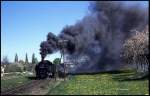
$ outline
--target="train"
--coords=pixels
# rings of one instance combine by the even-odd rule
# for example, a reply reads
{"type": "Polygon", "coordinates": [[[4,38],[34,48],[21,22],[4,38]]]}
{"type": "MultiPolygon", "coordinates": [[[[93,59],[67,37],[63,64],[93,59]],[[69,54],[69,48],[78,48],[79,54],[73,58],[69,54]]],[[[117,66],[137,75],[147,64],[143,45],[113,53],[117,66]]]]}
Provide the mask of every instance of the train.
{"type": "Polygon", "coordinates": [[[55,73],[55,68],[54,70],[55,65],[53,64],[51,64],[53,63],[47,60],[46,60],[39,62],[35,67],[36,77],[40,79],[44,79],[48,77],[49,77],[53,78],[55,73]]]}
{"type": "Polygon", "coordinates": [[[41,79],[51,78],[55,78],[56,74],[58,77],[64,77],[65,75],[65,73],[60,69],[63,69],[63,64],[57,64],[59,65],[54,64],[51,62],[47,60],[44,60],[42,61],[37,64],[36,64],[35,68],[36,78],[41,79]]]}

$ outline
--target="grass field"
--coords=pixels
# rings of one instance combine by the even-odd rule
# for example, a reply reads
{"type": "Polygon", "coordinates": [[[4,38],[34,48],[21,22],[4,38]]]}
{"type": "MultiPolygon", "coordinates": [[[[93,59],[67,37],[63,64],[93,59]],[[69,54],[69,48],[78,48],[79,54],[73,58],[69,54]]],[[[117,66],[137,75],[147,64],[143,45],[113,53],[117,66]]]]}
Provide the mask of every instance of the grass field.
{"type": "MultiPolygon", "coordinates": [[[[149,82],[147,78],[143,79],[139,79],[131,80],[127,78],[130,78],[135,79],[132,77],[137,77],[142,75],[132,72],[104,72],[106,73],[102,73],[90,75],[70,75],[66,81],[60,80],[54,81],[56,80],[52,80],[44,90],[49,90],[49,92],[47,91],[48,92],[47,95],[149,95],[149,82]]],[[[13,88],[17,86],[21,85],[30,81],[26,74],[8,74],[2,78],[1,79],[1,91],[8,89],[13,88]]]]}
{"type": "Polygon", "coordinates": [[[102,74],[88,75],[80,75],[70,76],[68,81],[63,81],[60,85],[56,87],[52,90],[51,89],[47,95],[88,95],[86,94],[93,95],[147,95],[149,94],[148,79],[134,80],[128,80],[127,77],[132,77],[136,74],[132,73],[111,73],[113,74],[107,73],[100,73],[102,74]]]}
{"type": "Polygon", "coordinates": [[[31,80],[29,79],[28,79],[26,74],[19,74],[14,73],[10,74],[7,74],[3,77],[1,77],[1,91],[8,89],[13,88],[28,82],[29,81],[31,80]]]}

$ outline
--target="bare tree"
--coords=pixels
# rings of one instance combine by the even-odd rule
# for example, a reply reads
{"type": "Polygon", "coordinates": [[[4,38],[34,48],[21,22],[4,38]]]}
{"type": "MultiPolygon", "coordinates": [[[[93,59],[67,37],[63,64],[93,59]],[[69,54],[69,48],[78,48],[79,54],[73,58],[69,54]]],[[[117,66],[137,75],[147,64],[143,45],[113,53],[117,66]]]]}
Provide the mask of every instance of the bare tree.
{"type": "Polygon", "coordinates": [[[148,56],[149,52],[148,45],[149,47],[149,36],[148,25],[143,32],[139,32],[137,31],[136,35],[128,39],[123,46],[123,52],[124,50],[123,55],[124,59],[128,62],[126,63],[132,64],[136,64],[137,68],[137,69],[142,68],[143,70],[141,71],[148,71],[148,68],[147,68],[149,64],[148,56]]]}
{"type": "Polygon", "coordinates": [[[4,56],[2,62],[4,64],[9,64],[9,61],[8,56],[4,56]]]}

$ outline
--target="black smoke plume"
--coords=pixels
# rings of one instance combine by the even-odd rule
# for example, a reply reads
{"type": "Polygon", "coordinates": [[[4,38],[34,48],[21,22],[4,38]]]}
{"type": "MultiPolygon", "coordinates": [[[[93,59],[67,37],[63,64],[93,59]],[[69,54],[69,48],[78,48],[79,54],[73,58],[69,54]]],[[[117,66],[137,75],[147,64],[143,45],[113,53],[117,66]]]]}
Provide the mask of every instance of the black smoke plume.
{"type": "Polygon", "coordinates": [[[47,36],[47,41],[45,41],[41,42],[40,47],[40,52],[42,60],[44,60],[44,58],[45,58],[47,54],[51,54],[59,49],[58,48],[57,42],[58,40],[57,35],[56,37],[53,33],[49,32],[47,36]]]}
{"type": "Polygon", "coordinates": [[[91,3],[90,6],[91,13],[86,16],[81,20],[79,21],[74,25],[67,26],[62,29],[61,33],[57,36],[56,36],[51,33],[49,33],[47,37],[47,41],[41,43],[41,55],[47,56],[46,55],[46,54],[50,54],[60,49],[57,45],[58,40],[63,39],[67,40],[69,41],[65,49],[66,49],[66,54],[69,54],[70,57],[75,57],[79,59],[83,57],[87,57],[88,58],[88,62],[77,67],[76,66],[76,71],[93,71],[91,72],[102,70],[111,70],[115,68],[120,68],[118,64],[122,64],[120,56],[122,50],[122,46],[125,40],[134,34],[134,29],[138,30],[142,30],[148,23],[148,9],[144,10],[137,5],[131,6],[130,7],[124,6],[124,2],[123,1],[117,2],[119,1],[97,1],[91,3]]]}

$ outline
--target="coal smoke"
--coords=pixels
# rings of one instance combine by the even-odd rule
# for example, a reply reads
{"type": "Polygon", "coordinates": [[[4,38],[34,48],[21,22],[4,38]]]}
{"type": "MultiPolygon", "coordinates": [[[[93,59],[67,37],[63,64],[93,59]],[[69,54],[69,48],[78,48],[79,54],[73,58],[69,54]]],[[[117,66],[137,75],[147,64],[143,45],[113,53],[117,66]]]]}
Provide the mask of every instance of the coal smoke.
{"type": "Polygon", "coordinates": [[[92,71],[107,70],[111,70],[115,68],[119,68],[121,67],[117,67],[122,63],[120,55],[122,51],[122,46],[125,40],[133,35],[134,33],[133,29],[140,30],[144,29],[144,28],[148,23],[148,9],[146,10],[141,9],[138,5],[136,5],[128,7],[124,6],[124,2],[123,1],[117,2],[119,1],[95,1],[90,4],[90,7],[91,13],[84,17],[83,19],[79,21],[74,25],[68,25],[64,27],[59,35],[57,36],[51,33],[49,33],[47,37],[47,41],[42,42],[40,47],[41,55],[42,58],[45,58],[46,55],[57,51],[61,49],[57,44],[58,44],[58,40],[62,39],[64,40],[68,40],[67,46],[65,47],[66,51],[65,52],[71,57],[81,58],[87,56],[88,58],[88,63],[80,65],[81,66],[76,67],[77,71],[92,71]]]}
{"type": "Polygon", "coordinates": [[[47,36],[47,41],[45,41],[41,42],[40,47],[40,52],[42,60],[44,60],[44,58],[45,58],[47,54],[51,54],[56,51],[57,51],[58,47],[57,42],[58,40],[57,35],[56,37],[53,33],[49,32],[47,36]]]}

